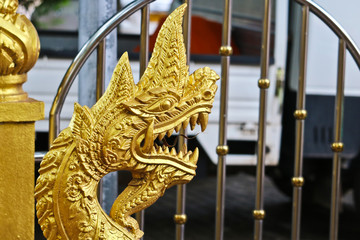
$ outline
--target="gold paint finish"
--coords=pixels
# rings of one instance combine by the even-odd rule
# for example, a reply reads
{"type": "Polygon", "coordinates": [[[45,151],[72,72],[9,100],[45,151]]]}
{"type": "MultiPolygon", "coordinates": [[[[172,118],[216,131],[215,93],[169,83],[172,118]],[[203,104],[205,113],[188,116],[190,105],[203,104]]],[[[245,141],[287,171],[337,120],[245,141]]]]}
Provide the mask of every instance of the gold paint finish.
{"type": "Polygon", "coordinates": [[[16,13],[18,3],[14,0],[3,0],[0,4],[0,86],[0,102],[19,101],[23,101],[27,99],[28,95],[22,90],[22,85],[26,80],[26,74],[34,65],[38,58],[40,47],[40,42],[36,30],[29,20],[24,16],[16,13]]]}
{"type": "Polygon", "coordinates": [[[294,116],[296,120],[305,120],[307,116],[307,111],[304,109],[299,109],[301,110],[297,110],[294,112],[294,116]]]}
{"type": "Polygon", "coordinates": [[[41,164],[35,190],[37,215],[46,239],[140,239],[143,234],[136,220],[130,216],[148,207],[164,194],[165,190],[176,184],[185,184],[194,177],[199,152],[197,148],[193,151],[188,150],[186,145],[177,152],[175,148],[155,145],[154,140],[164,138],[166,134],[179,130],[183,123],[195,119],[190,125],[206,126],[208,118],[200,115],[209,115],[217,88],[216,81],[220,78],[214,71],[207,67],[197,70],[189,76],[182,34],[182,18],[186,5],[182,5],[169,16],[162,26],[149,64],[138,84],[134,83],[127,53],[123,54],[116,67],[108,88],[98,102],[91,108],[75,104],[73,117],[69,126],[56,138],[41,164]],[[132,180],[115,201],[110,212],[110,217],[104,213],[96,197],[97,186],[101,178],[112,171],[124,170],[132,172],[132,180]]]}
{"type": "Polygon", "coordinates": [[[219,50],[219,54],[222,56],[229,56],[233,54],[233,50],[231,46],[221,46],[219,50]]]}
{"type": "Polygon", "coordinates": [[[23,91],[22,85],[27,79],[26,72],[30,70],[35,63],[39,52],[39,43],[37,34],[35,29],[26,17],[15,13],[19,2],[10,0],[0,0],[0,7],[0,124],[0,226],[0,239],[34,239],[34,146],[35,132],[34,121],[39,120],[44,118],[44,104],[29,98],[26,92],[23,91]]]}
{"type": "Polygon", "coordinates": [[[187,215],[185,214],[175,214],[174,217],[174,222],[177,224],[185,224],[187,221],[187,215]]]}
{"type": "Polygon", "coordinates": [[[227,155],[229,151],[229,147],[226,145],[220,145],[216,147],[216,153],[221,156],[226,155],[227,155]]]}
{"type": "Polygon", "coordinates": [[[265,89],[269,88],[270,84],[270,83],[269,79],[260,79],[258,82],[258,87],[261,89],[265,89]]]}
{"type": "Polygon", "coordinates": [[[302,187],[304,184],[304,178],[302,177],[293,177],[291,183],[292,181],[292,185],[295,187],[302,187]]]}
{"type": "Polygon", "coordinates": [[[265,211],[263,210],[254,210],[253,212],[253,216],[255,220],[263,220],[265,217],[265,211]]]}
{"type": "Polygon", "coordinates": [[[333,152],[342,152],[344,148],[344,144],[341,142],[335,142],[331,144],[331,148],[333,152]]]}

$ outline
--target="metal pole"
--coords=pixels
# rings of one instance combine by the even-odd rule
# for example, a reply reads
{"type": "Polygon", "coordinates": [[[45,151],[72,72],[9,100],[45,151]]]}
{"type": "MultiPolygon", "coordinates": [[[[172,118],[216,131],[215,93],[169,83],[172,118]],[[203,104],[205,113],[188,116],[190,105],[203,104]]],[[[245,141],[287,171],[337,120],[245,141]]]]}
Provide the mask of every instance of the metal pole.
{"type": "MultiPolygon", "coordinates": [[[[185,212],[186,200],[186,185],[181,184],[177,186],[177,194],[176,213],[174,216],[174,221],[176,225],[176,229],[175,238],[177,240],[185,240],[185,224],[187,220],[187,216],[185,212]]],[[[191,27],[191,16],[192,0],[186,0],[184,1],[187,5],[187,7],[184,16],[183,33],[184,31],[184,40],[186,52],[187,61],[187,65],[190,65],[190,61],[191,27]]],[[[186,135],[186,129],[181,128],[179,137],[178,148],[181,149],[186,145],[187,140],[183,137],[186,135]]]]}
{"type": "MultiPolygon", "coordinates": [[[[96,83],[96,102],[100,99],[104,92],[105,84],[105,70],[106,60],[105,62],[106,56],[106,39],[103,39],[99,44],[97,48],[97,62],[96,83]]],[[[98,192],[97,194],[99,203],[102,205],[103,203],[103,182],[102,179],[99,183],[98,188],[98,192]]]]}
{"type": "Polygon", "coordinates": [[[330,234],[330,240],[334,240],[338,239],[338,227],[339,217],[340,195],[340,178],[341,160],[340,155],[343,150],[344,146],[342,142],[342,125],[343,115],[344,93],[345,64],[346,58],[346,44],[343,39],[339,39],[338,66],[337,84],[336,101],[335,107],[334,126],[335,132],[334,137],[334,141],[331,146],[332,150],[334,153],[333,161],[332,182],[331,207],[330,234]]]}
{"type": "Polygon", "coordinates": [[[224,3],[223,28],[222,29],[222,46],[220,47],[221,63],[221,88],[220,105],[219,128],[219,144],[216,149],[218,155],[217,178],[217,188],[216,211],[216,219],[215,240],[223,240],[224,211],[225,197],[226,163],[226,156],[229,150],[227,143],[226,135],[227,131],[227,115],[228,93],[229,65],[230,67],[230,56],[233,51],[231,45],[231,20],[232,4],[232,0],[225,0],[224,3]]]}
{"type": "Polygon", "coordinates": [[[105,62],[106,56],[106,39],[103,39],[99,44],[97,48],[97,69],[96,88],[96,99],[97,101],[100,99],[104,92],[105,86],[105,70],[106,60],[105,62]]]}
{"type": "Polygon", "coordinates": [[[258,135],[257,150],[257,187],[255,209],[253,212],[253,216],[255,221],[254,232],[254,240],[262,240],[262,224],[265,217],[265,212],[263,209],[263,203],[264,199],[263,195],[264,189],[265,152],[266,142],[266,118],[267,106],[266,108],[267,100],[267,90],[270,86],[270,82],[268,78],[269,60],[270,42],[271,10],[271,0],[265,0],[264,5],[263,32],[262,37],[261,60],[261,75],[258,84],[260,91],[259,123],[258,135]]]}
{"type": "Polygon", "coordinates": [[[303,149],[304,127],[304,121],[307,115],[307,111],[305,109],[305,95],[306,73],[307,52],[308,32],[309,6],[305,5],[302,8],[302,24],[301,31],[300,54],[300,58],[299,77],[297,97],[297,108],[294,113],[294,116],[296,120],[296,133],[295,154],[294,177],[292,178],[293,192],[292,221],[292,240],[298,240],[300,237],[300,229],[301,207],[301,203],[302,187],[304,183],[304,180],[302,176],[303,156],[303,149]]]}
{"type": "MultiPolygon", "coordinates": [[[[150,9],[148,4],[141,9],[141,25],[140,46],[140,74],[139,79],[143,75],[145,71],[148,64],[149,48],[149,11],[150,9]]],[[[144,224],[145,210],[140,211],[135,214],[136,219],[138,222],[140,230],[144,231],[144,224]]],[[[143,237],[140,239],[144,239],[143,237]]]]}

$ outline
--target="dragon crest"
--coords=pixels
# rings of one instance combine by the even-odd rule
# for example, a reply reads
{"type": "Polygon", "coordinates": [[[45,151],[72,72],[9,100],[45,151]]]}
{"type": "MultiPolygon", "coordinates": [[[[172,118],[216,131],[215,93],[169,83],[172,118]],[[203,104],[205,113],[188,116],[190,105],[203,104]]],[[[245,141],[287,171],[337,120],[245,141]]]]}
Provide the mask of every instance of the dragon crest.
{"type": "Polygon", "coordinates": [[[205,130],[217,87],[216,82],[220,77],[208,67],[199,69],[189,76],[182,34],[182,18],[186,5],[182,5],[169,16],[160,30],[150,62],[144,74],[136,86],[134,83],[127,53],[123,54],[114,71],[110,84],[103,96],[91,109],[75,104],[73,117],[69,126],[61,132],[42,161],[35,191],[37,215],[44,234],[47,239],[140,239],[144,233],[139,230],[137,221],[129,216],[151,205],[170,187],[176,184],[189,182],[195,174],[198,152],[197,148],[192,152],[185,147],[177,152],[174,148],[156,145],[153,141],[172,135],[174,130],[178,132],[181,127],[186,128],[189,123],[192,129],[198,124],[205,130]],[[100,179],[107,174],[119,170],[131,171],[133,178],[126,188],[118,197],[113,205],[109,217],[103,210],[97,200],[97,187],[100,179]]]}

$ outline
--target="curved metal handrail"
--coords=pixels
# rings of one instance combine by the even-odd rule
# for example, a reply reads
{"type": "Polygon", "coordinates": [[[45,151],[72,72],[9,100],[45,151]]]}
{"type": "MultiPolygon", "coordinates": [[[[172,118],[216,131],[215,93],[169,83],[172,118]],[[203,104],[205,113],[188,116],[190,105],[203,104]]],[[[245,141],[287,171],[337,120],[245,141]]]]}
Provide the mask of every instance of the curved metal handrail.
{"type": "Polygon", "coordinates": [[[353,40],[343,27],[328,13],[320,6],[314,2],[310,0],[294,0],[303,5],[304,5],[308,6],[311,12],[313,13],[325,23],[338,37],[339,38],[344,40],[346,44],[347,48],[351,54],[359,69],[360,69],[360,51],[353,40]]]}
{"type": "Polygon", "coordinates": [[[50,111],[49,122],[49,146],[56,137],[59,132],[60,126],[60,113],[62,109],[64,102],[69,90],[73,83],[75,78],[84,64],[91,54],[103,39],[123,21],[137,11],[155,0],[136,0],[129,4],[123,9],[112,17],[95,32],[92,36],[83,46],[77,55],[72,62],[64,76],[62,81],[59,86],[57,93],[55,97],[50,111]]]}

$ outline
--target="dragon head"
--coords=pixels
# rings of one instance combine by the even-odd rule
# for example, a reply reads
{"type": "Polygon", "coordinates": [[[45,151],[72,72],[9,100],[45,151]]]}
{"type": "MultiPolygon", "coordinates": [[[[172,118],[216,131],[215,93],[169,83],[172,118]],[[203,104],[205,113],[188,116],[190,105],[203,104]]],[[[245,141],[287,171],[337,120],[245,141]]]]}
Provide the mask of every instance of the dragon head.
{"type": "Polygon", "coordinates": [[[177,133],[181,127],[186,128],[189,123],[192,129],[198,124],[205,130],[217,88],[216,81],[220,78],[214,71],[207,67],[199,69],[189,76],[182,34],[182,16],[187,5],[183,4],[168,17],[159,33],[149,65],[137,85],[134,83],[127,53],[123,54],[116,67],[108,88],[103,96],[91,109],[76,104],[72,121],[70,125],[73,133],[77,138],[77,150],[84,166],[94,177],[99,179],[108,172],[120,170],[128,170],[132,172],[133,176],[154,170],[159,165],[168,166],[161,171],[172,172],[170,185],[189,182],[195,174],[196,165],[198,158],[198,150],[188,151],[186,145],[178,151],[167,146],[159,146],[153,142],[157,139],[161,140],[166,136],[172,136],[174,129],[177,133]]]}

